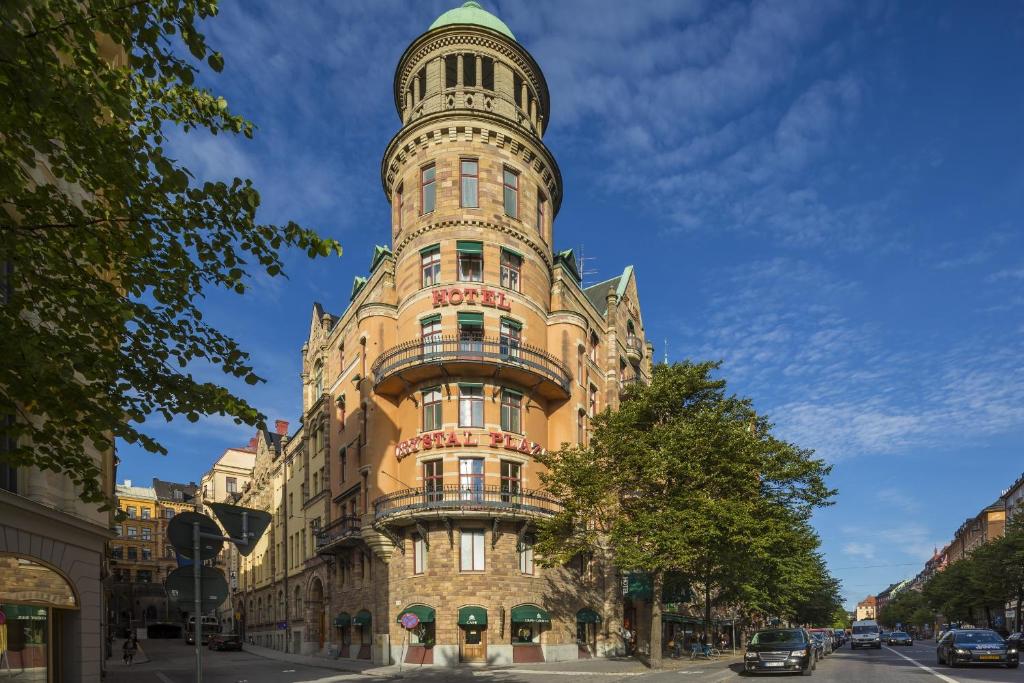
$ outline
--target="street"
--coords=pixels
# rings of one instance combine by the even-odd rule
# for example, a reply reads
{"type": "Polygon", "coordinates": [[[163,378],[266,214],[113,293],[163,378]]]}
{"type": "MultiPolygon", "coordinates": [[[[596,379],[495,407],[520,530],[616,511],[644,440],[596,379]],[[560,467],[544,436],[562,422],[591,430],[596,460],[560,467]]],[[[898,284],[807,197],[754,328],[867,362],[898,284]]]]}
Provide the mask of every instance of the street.
{"type": "MultiPolygon", "coordinates": [[[[392,678],[419,681],[445,681],[490,683],[555,683],[569,679],[583,683],[638,681],[649,683],[684,681],[715,683],[742,679],[738,657],[716,662],[667,661],[668,670],[652,672],[634,660],[595,660],[528,665],[501,668],[465,667],[453,669],[386,666],[367,673],[346,672],[265,658],[248,652],[204,652],[204,683],[330,683],[336,681],[367,681],[392,678]]],[[[934,641],[926,641],[910,647],[851,651],[848,645],[819,662],[812,679],[839,683],[883,683],[912,682],[974,683],[1002,681],[1024,681],[1024,671],[999,668],[952,668],[935,665],[934,641]]],[[[193,650],[178,640],[152,640],[144,642],[144,649],[150,661],[127,667],[109,662],[108,681],[112,683],[192,683],[193,650]]]]}

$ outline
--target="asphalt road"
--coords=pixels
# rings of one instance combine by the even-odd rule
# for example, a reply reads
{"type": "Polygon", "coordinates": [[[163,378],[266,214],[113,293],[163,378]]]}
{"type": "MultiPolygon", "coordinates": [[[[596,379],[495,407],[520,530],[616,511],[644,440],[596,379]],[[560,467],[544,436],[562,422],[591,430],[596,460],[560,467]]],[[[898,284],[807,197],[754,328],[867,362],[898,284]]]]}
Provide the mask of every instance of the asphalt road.
{"type": "MultiPolygon", "coordinates": [[[[246,652],[207,652],[205,656],[204,683],[332,683],[336,681],[370,681],[394,678],[423,682],[526,683],[690,683],[718,683],[754,679],[740,675],[741,666],[737,660],[714,662],[672,662],[673,670],[652,672],[633,662],[596,660],[499,668],[460,667],[454,670],[429,667],[408,669],[387,676],[347,673],[268,659],[246,652]]],[[[1024,683],[1024,668],[1013,670],[998,668],[952,668],[935,663],[934,641],[924,641],[913,646],[852,651],[848,645],[819,662],[810,680],[845,683],[971,683],[1014,681],[1024,683]]],[[[150,641],[144,645],[151,661],[129,667],[111,666],[107,683],[192,683],[192,649],[179,641],[150,641]]],[[[759,680],[791,679],[797,676],[761,676],[759,680]]]]}

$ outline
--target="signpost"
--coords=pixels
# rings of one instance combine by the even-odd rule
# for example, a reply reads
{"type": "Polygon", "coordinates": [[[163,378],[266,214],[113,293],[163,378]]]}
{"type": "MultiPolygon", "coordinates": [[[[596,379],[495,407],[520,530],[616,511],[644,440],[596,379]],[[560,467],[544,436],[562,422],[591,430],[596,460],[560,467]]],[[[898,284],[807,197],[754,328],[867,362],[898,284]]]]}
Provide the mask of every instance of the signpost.
{"type": "Polygon", "coordinates": [[[224,575],[219,569],[203,568],[202,562],[217,556],[226,541],[234,543],[242,555],[249,555],[255,548],[256,542],[263,534],[272,519],[269,513],[227,504],[210,504],[211,508],[229,534],[224,536],[216,522],[209,516],[196,512],[186,512],[176,515],[168,525],[167,536],[177,553],[192,560],[192,564],[173,571],[164,583],[167,589],[179,595],[182,602],[191,598],[193,606],[195,653],[195,683],[202,683],[202,614],[218,606],[227,598],[228,590],[224,575]]]}

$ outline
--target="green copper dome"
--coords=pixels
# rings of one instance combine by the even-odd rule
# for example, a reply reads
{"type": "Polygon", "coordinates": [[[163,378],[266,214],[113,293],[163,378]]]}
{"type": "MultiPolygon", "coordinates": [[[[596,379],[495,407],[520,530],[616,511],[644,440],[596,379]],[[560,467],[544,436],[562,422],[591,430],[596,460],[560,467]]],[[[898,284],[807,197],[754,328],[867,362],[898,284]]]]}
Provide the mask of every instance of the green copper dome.
{"type": "Polygon", "coordinates": [[[482,26],[498,32],[513,40],[517,40],[506,24],[494,15],[483,9],[479,3],[471,0],[459,7],[449,10],[440,15],[431,25],[428,30],[432,30],[450,25],[468,24],[482,26]]]}

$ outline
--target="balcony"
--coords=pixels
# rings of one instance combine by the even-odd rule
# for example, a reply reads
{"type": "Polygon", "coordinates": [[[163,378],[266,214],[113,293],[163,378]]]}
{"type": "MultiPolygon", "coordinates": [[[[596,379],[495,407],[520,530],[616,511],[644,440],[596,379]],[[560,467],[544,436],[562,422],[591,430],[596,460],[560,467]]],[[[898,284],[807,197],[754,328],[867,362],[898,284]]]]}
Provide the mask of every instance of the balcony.
{"type": "Polygon", "coordinates": [[[485,338],[468,340],[451,337],[443,337],[428,342],[414,340],[387,350],[376,360],[372,368],[375,391],[383,395],[398,396],[413,385],[431,380],[446,381],[453,377],[465,376],[501,378],[533,391],[547,399],[568,399],[572,383],[570,373],[560,361],[543,350],[524,345],[515,346],[506,341],[485,338]]]}
{"type": "Polygon", "coordinates": [[[522,519],[526,517],[551,516],[561,511],[561,504],[546,492],[538,490],[524,490],[517,492],[509,492],[498,486],[487,486],[482,489],[468,490],[457,485],[450,485],[435,489],[407,489],[383,496],[374,501],[375,522],[400,523],[404,520],[410,522],[426,514],[433,516],[490,518],[505,517],[512,519],[522,519]]]}
{"type": "Polygon", "coordinates": [[[649,379],[646,377],[638,373],[632,373],[620,377],[619,390],[620,397],[624,397],[628,391],[630,387],[637,384],[641,384],[645,385],[649,384],[649,379]]]}
{"type": "Polygon", "coordinates": [[[359,517],[346,516],[333,520],[320,530],[316,536],[316,551],[321,554],[330,553],[342,548],[349,548],[361,542],[361,521],[359,517]]]}
{"type": "Polygon", "coordinates": [[[630,361],[635,363],[640,361],[643,359],[644,351],[644,343],[642,339],[634,335],[630,335],[626,337],[625,344],[627,357],[630,361]]]}

